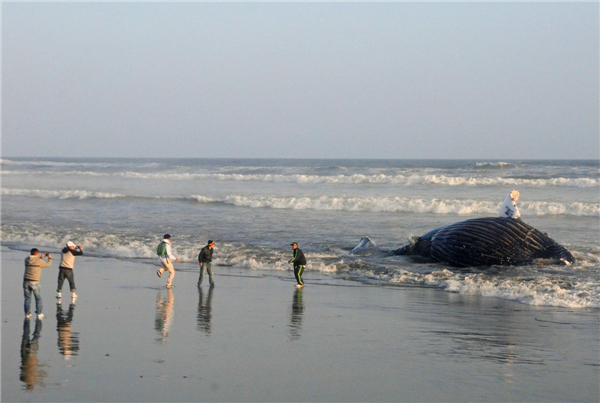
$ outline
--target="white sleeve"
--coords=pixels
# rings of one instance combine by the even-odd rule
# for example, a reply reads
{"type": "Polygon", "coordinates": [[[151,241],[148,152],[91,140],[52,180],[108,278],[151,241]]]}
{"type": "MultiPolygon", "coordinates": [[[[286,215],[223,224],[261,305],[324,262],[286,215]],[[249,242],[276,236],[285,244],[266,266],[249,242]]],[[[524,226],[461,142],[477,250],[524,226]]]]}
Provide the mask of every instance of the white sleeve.
{"type": "Polygon", "coordinates": [[[171,247],[170,243],[166,243],[166,251],[167,255],[170,259],[175,260],[176,258],[176,257],[172,255],[171,247]]]}

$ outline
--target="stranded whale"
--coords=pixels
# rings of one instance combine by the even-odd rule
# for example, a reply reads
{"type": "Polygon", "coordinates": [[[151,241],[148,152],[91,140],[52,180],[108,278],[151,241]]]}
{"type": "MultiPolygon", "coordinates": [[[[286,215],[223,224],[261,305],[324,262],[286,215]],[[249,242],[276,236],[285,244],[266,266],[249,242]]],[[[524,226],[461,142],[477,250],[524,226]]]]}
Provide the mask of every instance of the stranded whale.
{"type": "Polygon", "coordinates": [[[575,260],[571,252],[545,234],[518,219],[503,217],[488,217],[468,220],[444,226],[431,231],[420,237],[415,238],[412,243],[391,252],[394,255],[415,255],[420,256],[459,267],[501,265],[505,266],[530,264],[546,260],[556,264],[572,264],[575,260]]]}

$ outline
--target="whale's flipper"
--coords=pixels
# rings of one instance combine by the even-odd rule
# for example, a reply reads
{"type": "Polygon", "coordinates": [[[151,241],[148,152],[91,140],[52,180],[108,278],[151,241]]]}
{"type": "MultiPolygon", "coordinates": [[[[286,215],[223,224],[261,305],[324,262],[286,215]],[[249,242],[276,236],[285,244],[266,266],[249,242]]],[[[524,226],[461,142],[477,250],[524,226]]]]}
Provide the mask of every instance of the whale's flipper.
{"type": "Polygon", "coordinates": [[[368,237],[362,237],[359,243],[350,253],[350,254],[354,254],[371,246],[376,246],[374,242],[368,237]]]}

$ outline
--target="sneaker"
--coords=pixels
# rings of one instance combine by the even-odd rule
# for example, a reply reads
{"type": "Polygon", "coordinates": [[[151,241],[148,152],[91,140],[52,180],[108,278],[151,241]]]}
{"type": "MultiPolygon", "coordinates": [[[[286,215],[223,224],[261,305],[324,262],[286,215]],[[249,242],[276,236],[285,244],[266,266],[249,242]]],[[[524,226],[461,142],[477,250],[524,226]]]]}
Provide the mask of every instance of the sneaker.
{"type": "Polygon", "coordinates": [[[77,298],[78,297],[73,291],[72,296],[72,298],[73,300],[77,298]]]}
{"type": "Polygon", "coordinates": [[[30,319],[32,316],[32,314],[26,314],[25,317],[26,319],[30,319]]]}
{"type": "Polygon", "coordinates": [[[172,284],[168,284],[167,283],[166,288],[171,288],[174,286],[172,284]]]}
{"type": "Polygon", "coordinates": [[[304,287],[304,285],[298,284],[297,283],[296,287],[299,288],[299,289],[304,287]]]}
{"type": "Polygon", "coordinates": [[[161,278],[162,276],[161,272],[159,271],[161,270],[157,270],[157,272],[156,272],[158,277],[161,278]]]}
{"type": "Polygon", "coordinates": [[[42,319],[44,318],[44,314],[42,313],[41,313],[37,315],[37,319],[42,319]]]}
{"type": "Polygon", "coordinates": [[[56,298],[59,299],[61,299],[62,295],[63,294],[59,291],[57,294],[56,298]]]}

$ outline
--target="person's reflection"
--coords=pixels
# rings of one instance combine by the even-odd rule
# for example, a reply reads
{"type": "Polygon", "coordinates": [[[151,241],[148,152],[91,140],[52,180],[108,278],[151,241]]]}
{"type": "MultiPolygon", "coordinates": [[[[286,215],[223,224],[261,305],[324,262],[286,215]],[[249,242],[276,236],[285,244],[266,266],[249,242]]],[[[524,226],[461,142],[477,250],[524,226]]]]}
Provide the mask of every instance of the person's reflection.
{"type": "Polygon", "coordinates": [[[38,378],[42,378],[46,376],[45,372],[40,370],[37,355],[39,348],[39,338],[41,337],[42,325],[42,321],[39,319],[36,320],[33,338],[30,338],[30,320],[25,318],[23,326],[23,333],[21,345],[21,357],[20,380],[25,383],[25,389],[29,390],[33,390],[38,382],[38,378]]]}
{"type": "Polygon", "coordinates": [[[304,305],[302,301],[302,289],[296,289],[294,294],[291,312],[290,335],[290,340],[298,340],[300,337],[301,328],[304,305]]]}
{"type": "Polygon", "coordinates": [[[174,309],[174,298],[172,288],[166,288],[166,298],[162,299],[162,290],[158,292],[156,305],[155,328],[162,336],[158,339],[163,344],[167,343],[169,333],[173,318],[174,309]]]}
{"type": "Polygon", "coordinates": [[[212,334],[211,333],[211,329],[212,307],[211,309],[214,288],[212,285],[209,289],[208,294],[206,301],[204,300],[203,291],[201,287],[198,288],[199,292],[199,300],[198,307],[197,324],[198,330],[203,331],[208,335],[212,334]]]}
{"type": "Polygon", "coordinates": [[[57,315],[56,313],[57,323],[58,340],[57,344],[59,349],[59,353],[64,356],[64,360],[69,360],[74,355],[78,355],[79,347],[79,332],[72,332],[71,329],[75,307],[74,303],[70,304],[67,313],[63,311],[61,301],[57,305],[57,315]]]}

